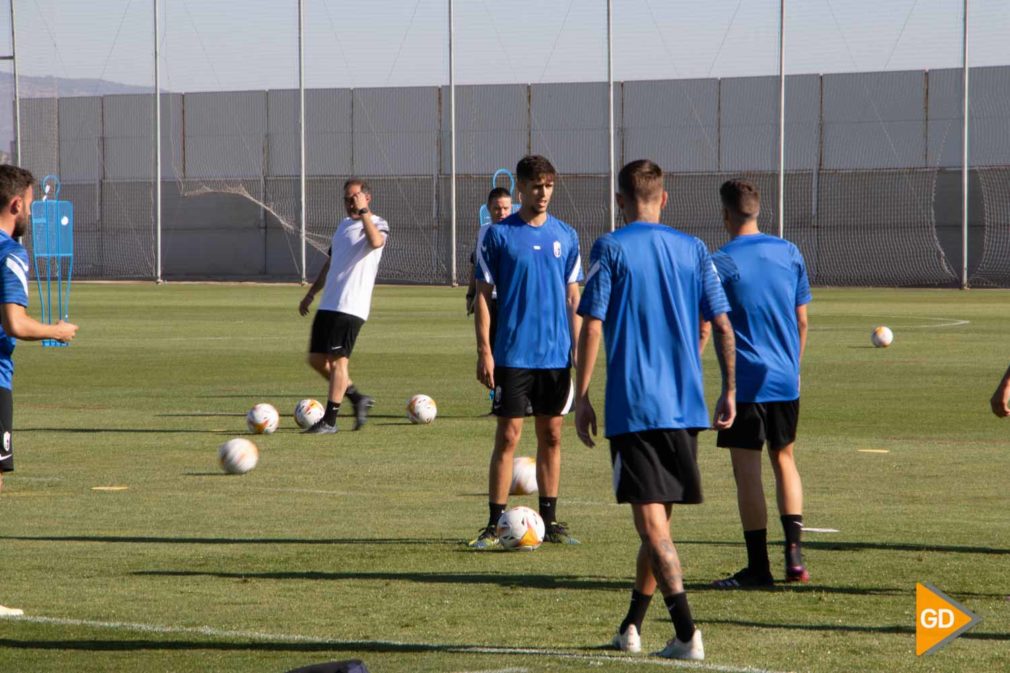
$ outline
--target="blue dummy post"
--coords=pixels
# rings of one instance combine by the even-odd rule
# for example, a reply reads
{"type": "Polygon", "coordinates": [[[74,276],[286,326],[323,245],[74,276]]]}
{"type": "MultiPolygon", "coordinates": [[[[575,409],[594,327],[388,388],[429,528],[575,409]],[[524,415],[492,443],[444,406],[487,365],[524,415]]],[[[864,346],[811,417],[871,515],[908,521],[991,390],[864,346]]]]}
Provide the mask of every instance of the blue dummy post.
{"type": "MultiPolygon", "coordinates": [[[[520,209],[520,205],[515,202],[515,179],[512,173],[506,168],[501,168],[496,170],[491,179],[492,190],[496,187],[499,176],[503,175],[507,177],[509,181],[509,193],[513,198],[512,213],[516,212],[520,209]]],[[[486,203],[480,207],[478,218],[480,226],[485,226],[491,224],[491,218],[486,203]]]]}
{"type": "MultiPolygon", "coordinates": [[[[31,211],[32,252],[34,263],[34,269],[40,300],[41,323],[54,324],[61,320],[69,320],[69,305],[73,267],[73,206],[71,202],[59,200],[60,182],[55,175],[47,175],[41,182],[42,200],[33,202],[31,211]]],[[[42,345],[48,347],[65,347],[70,344],[51,339],[42,340],[42,345]]]]}

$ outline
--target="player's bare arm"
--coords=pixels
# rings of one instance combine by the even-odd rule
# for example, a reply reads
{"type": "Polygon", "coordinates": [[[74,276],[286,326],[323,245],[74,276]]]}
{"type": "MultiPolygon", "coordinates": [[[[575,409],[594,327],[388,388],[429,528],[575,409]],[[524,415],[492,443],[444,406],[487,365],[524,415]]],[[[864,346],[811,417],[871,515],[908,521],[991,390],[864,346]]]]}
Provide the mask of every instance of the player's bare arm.
{"type": "Polygon", "coordinates": [[[72,341],[79,326],[62,320],[53,325],[44,324],[36,320],[27,314],[25,307],[18,304],[4,303],[0,312],[3,329],[8,335],[18,339],[33,341],[47,339],[53,339],[63,342],[72,341]]]}
{"type": "Polygon", "coordinates": [[[736,366],[736,352],[734,331],[727,314],[718,314],[711,322],[715,337],[714,341],[716,354],[722,377],[722,392],[717,402],[714,416],[713,425],[716,429],[727,429],[732,426],[736,413],[736,406],[735,402],[736,390],[735,370],[736,366]]]}
{"type": "Polygon", "coordinates": [[[471,275],[466,295],[466,315],[469,316],[475,313],[477,291],[476,284],[476,269],[475,265],[471,272],[471,275]]]}
{"type": "Polygon", "coordinates": [[[494,390],[494,360],[490,344],[490,310],[491,294],[494,286],[483,281],[478,281],[475,311],[475,330],[477,345],[477,361],[476,374],[477,380],[490,389],[494,390]]]}
{"type": "Polygon", "coordinates": [[[578,357],[580,333],[581,334],[582,318],[577,312],[580,299],[580,289],[578,283],[569,283],[567,287],[566,298],[569,324],[571,336],[572,352],[572,363],[577,362],[578,357]]]}
{"type": "Polygon", "coordinates": [[[998,417],[1004,418],[1010,415],[1010,368],[1008,368],[992,396],[990,402],[993,413],[998,417]]]}
{"type": "Polygon", "coordinates": [[[596,446],[593,437],[597,435],[597,420],[594,408],[589,397],[589,388],[602,337],[602,321],[591,316],[582,320],[577,350],[576,373],[575,426],[578,437],[588,447],[596,446]]]}
{"type": "Polygon", "coordinates": [[[355,209],[362,221],[365,235],[371,248],[376,249],[383,247],[386,241],[386,236],[376,228],[369,206],[369,195],[361,191],[353,195],[355,209]]]}
{"type": "Polygon", "coordinates": [[[301,301],[299,305],[299,312],[301,316],[306,316],[309,312],[313,299],[323,287],[330,267],[330,258],[327,259],[314,281],[301,301]]]}
{"type": "Polygon", "coordinates": [[[796,307],[796,314],[799,337],[799,359],[802,361],[806,346],[808,330],[808,321],[807,304],[796,307]]]}
{"type": "Polygon", "coordinates": [[[699,330],[699,355],[703,354],[710,338],[712,329],[710,321],[701,320],[699,330]]]}

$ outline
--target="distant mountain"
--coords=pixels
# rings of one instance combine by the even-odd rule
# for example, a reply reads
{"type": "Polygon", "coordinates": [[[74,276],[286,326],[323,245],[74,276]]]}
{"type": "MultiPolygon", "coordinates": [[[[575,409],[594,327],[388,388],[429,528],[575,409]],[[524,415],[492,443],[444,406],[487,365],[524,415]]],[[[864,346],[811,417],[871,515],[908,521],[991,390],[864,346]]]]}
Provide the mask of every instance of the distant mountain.
{"type": "MultiPolygon", "coordinates": [[[[20,75],[19,80],[19,93],[22,98],[47,97],[59,96],[64,97],[97,96],[112,94],[153,94],[153,84],[149,87],[130,85],[98,79],[72,79],[48,76],[42,77],[20,75]]],[[[0,72],[0,102],[4,99],[11,100],[13,96],[13,75],[8,72],[0,72]]]]}

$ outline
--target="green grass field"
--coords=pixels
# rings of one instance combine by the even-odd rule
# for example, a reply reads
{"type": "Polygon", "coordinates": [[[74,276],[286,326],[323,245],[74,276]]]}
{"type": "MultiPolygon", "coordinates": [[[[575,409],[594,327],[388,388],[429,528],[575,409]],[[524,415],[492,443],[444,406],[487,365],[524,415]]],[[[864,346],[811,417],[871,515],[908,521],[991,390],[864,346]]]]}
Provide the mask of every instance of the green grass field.
{"type": "MultiPolygon", "coordinates": [[[[0,498],[0,604],[24,608],[26,618],[0,620],[0,672],[277,672],[319,661],[359,657],[374,671],[634,671],[681,665],[602,650],[626,610],[637,543],[628,509],[612,503],[608,450],[584,448],[566,422],[560,515],[585,544],[524,554],[470,552],[461,546],[486,518],[486,469],[493,429],[485,394],[474,379],[472,323],[464,317],[463,288],[381,287],[353,358],[352,376],[378,403],[365,431],[328,437],[300,437],[289,414],[298,398],[325,398],[325,385],[303,364],[310,319],[296,315],[302,289],[291,286],[80,285],[73,296],[73,318],[82,327],[72,348],[56,350],[23,343],[16,354],[15,471],[0,498]],[[216,446],[245,432],[244,412],[256,402],[271,402],[284,414],[279,432],[256,440],[263,451],[258,469],[242,477],[221,475],[216,463],[216,446]],[[437,399],[440,415],[432,426],[409,426],[403,415],[404,401],[420,391],[437,399]],[[125,491],[95,491],[95,486],[127,486],[125,491]]],[[[813,302],[797,454],[806,492],[806,526],[840,530],[805,537],[812,584],[748,593],[710,591],[708,583],[738,569],[745,560],[728,457],[709,432],[700,441],[706,504],[675,509],[674,528],[696,620],[704,633],[709,671],[998,671],[1010,665],[1009,422],[1000,422],[988,411],[988,398],[1009,359],[1010,291],[818,290],[813,302]],[[914,656],[914,586],[932,582],[983,618],[981,625],[933,656],[914,656]],[[868,335],[875,324],[889,324],[897,338],[890,349],[871,349],[868,335]]],[[[661,601],[655,600],[642,633],[646,650],[659,649],[672,631],[661,601]]],[[[780,575],[780,526],[772,506],[773,569],[780,575]]],[[[717,370],[710,348],[705,363],[713,395],[717,370]]],[[[535,450],[531,431],[523,439],[523,454],[535,450]]]]}

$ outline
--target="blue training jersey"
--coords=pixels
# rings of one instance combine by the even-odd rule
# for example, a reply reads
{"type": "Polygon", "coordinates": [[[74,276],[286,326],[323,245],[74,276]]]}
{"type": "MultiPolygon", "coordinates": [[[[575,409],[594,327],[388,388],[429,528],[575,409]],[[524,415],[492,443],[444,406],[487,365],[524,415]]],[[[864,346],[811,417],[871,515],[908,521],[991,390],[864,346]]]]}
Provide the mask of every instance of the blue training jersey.
{"type": "Polygon", "coordinates": [[[737,400],[743,402],[791,401],[799,398],[799,369],[800,347],[796,308],[809,303],[812,299],[804,259],[796,246],[788,241],[761,233],[737,236],[712,255],[732,310],[731,318],[736,338],[736,366],[737,400]]]}
{"type": "Polygon", "coordinates": [[[477,278],[495,286],[497,293],[498,315],[493,355],[497,366],[531,369],[558,369],[571,367],[571,336],[567,306],[567,285],[583,280],[578,235],[572,227],[550,215],[541,226],[529,225],[515,212],[494,226],[482,227],[477,235],[477,278]]]}
{"type": "MultiPolygon", "coordinates": [[[[28,256],[24,247],[9,236],[6,232],[0,231],[0,295],[0,304],[16,304],[28,307],[28,279],[29,271],[28,256]]],[[[6,334],[0,325],[0,388],[12,389],[12,380],[14,368],[12,357],[16,343],[16,339],[6,334]]]]}
{"type": "Polygon", "coordinates": [[[607,437],[646,430],[707,428],[710,424],[704,393],[699,345],[700,313],[707,321],[730,310],[710,255],[702,241],[665,225],[635,222],[598,239],[592,248],[588,278],[578,313],[602,320],[607,356],[607,374],[605,408],[605,433],[607,437]]]}

